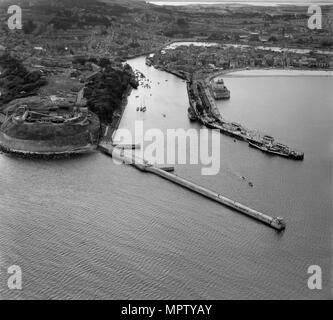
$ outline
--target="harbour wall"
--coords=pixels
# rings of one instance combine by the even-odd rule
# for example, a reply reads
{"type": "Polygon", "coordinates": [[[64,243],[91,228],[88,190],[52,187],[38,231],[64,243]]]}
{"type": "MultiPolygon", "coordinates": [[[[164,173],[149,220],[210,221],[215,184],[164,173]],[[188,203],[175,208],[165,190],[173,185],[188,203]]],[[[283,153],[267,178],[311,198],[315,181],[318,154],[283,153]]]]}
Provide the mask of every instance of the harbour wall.
{"type": "Polygon", "coordinates": [[[285,228],[285,224],[283,223],[280,224],[278,219],[269,216],[230,199],[220,194],[206,188],[198,185],[190,181],[173,174],[161,169],[154,166],[140,166],[139,169],[152,173],[188,189],[192,191],[202,195],[210,199],[220,203],[230,208],[246,215],[252,218],[262,222],[266,224],[279,231],[283,230],[285,228]]]}
{"type": "Polygon", "coordinates": [[[84,144],[80,143],[72,143],[70,136],[68,139],[68,144],[58,144],[53,140],[28,140],[11,137],[0,131],[0,149],[5,152],[11,153],[34,154],[58,154],[79,153],[92,151],[96,149],[96,146],[88,142],[84,144]]]}
{"type": "Polygon", "coordinates": [[[248,207],[238,202],[232,200],[222,195],[207,188],[201,186],[188,180],[169,172],[171,168],[167,166],[166,170],[157,167],[143,160],[138,158],[133,154],[130,156],[123,154],[121,150],[111,147],[107,147],[99,144],[98,150],[107,155],[120,160],[125,164],[131,165],[143,172],[149,172],[154,174],[192,191],[226,206],[245,215],[263,223],[279,231],[283,231],[285,229],[286,225],[282,218],[275,218],[248,207]]]}

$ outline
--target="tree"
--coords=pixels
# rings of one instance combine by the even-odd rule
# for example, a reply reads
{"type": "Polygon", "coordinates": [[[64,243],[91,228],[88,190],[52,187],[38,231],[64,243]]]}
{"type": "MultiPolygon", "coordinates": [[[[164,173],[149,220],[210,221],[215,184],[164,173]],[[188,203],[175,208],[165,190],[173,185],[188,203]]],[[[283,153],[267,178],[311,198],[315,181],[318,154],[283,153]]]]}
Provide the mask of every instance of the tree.
{"type": "Polygon", "coordinates": [[[28,20],[27,22],[23,24],[23,30],[25,34],[30,34],[36,29],[36,25],[34,24],[32,20],[28,20]]]}
{"type": "Polygon", "coordinates": [[[276,36],[272,36],[267,40],[270,42],[277,42],[278,40],[276,36]]]}
{"type": "Polygon", "coordinates": [[[111,65],[111,61],[107,58],[104,57],[100,58],[99,62],[99,66],[103,68],[107,67],[107,66],[111,65]]]}
{"type": "Polygon", "coordinates": [[[326,39],[321,40],[320,45],[323,47],[329,47],[333,45],[333,40],[328,38],[326,39]]]}
{"type": "Polygon", "coordinates": [[[178,18],[176,22],[179,27],[186,28],[189,26],[187,21],[183,18],[178,18]]]}

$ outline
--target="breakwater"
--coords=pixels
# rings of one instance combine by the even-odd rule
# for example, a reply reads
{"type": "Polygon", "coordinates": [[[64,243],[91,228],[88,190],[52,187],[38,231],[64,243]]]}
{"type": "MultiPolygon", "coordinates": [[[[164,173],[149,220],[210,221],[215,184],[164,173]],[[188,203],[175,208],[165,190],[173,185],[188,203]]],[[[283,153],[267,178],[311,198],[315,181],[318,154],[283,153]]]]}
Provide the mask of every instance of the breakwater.
{"type": "Polygon", "coordinates": [[[120,150],[115,147],[103,145],[99,145],[98,148],[102,153],[120,160],[125,164],[131,165],[143,172],[148,172],[156,175],[198,194],[215,201],[234,210],[263,223],[279,231],[285,230],[286,225],[283,219],[279,217],[272,217],[266,214],[260,212],[242,204],[236,201],[234,201],[226,197],[221,194],[199,185],[169,172],[174,170],[170,167],[160,168],[153,165],[144,160],[137,157],[133,154],[130,156],[124,154],[123,150],[120,150]]]}
{"type": "Polygon", "coordinates": [[[191,111],[194,113],[197,120],[204,125],[209,128],[218,130],[224,134],[249,143],[249,146],[266,153],[296,160],[304,160],[304,153],[277,142],[275,140],[272,136],[262,134],[255,130],[249,130],[240,124],[226,120],[221,115],[211,94],[212,82],[214,78],[217,74],[207,76],[203,76],[199,73],[193,75],[191,80],[187,82],[187,89],[191,111]]]}

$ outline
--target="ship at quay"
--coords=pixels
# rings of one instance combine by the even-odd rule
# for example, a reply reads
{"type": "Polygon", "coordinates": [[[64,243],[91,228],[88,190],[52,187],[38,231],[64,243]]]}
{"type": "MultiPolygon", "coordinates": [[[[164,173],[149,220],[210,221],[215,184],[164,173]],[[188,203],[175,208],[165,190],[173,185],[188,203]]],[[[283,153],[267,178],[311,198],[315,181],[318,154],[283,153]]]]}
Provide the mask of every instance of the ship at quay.
{"type": "Polygon", "coordinates": [[[189,117],[192,121],[197,120],[204,125],[209,128],[218,130],[222,133],[243,141],[248,142],[249,147],[255,148],[265,153],[279,156],[296,160],[304,160],[304,153],[296,150],[284,144],[275,141],[274,137],[259,132],[255,130],[250,130],[238,123],[229,121],[222,117],[214,101],[223,98],[230,99],[230,91],[226,88],[222,79],[220,78],[216,81],[214,81],[215,76],[204,77],[198,74],[194,74],[187,82],[187,89],[190,107],[189,110],[189,117]],[[218,81],[220,87],[216,95],[216,84],[218,81]]]}
{"type": "Polygon", "coordinates": [[[211,86],[211,91],[213,96],[215,100],[230,99],[230,90],[226,87],[222,78],[218,78],[218,79],[212,81],[211,86]]]}
{"type": "MultiPolygon", "coordinates": [[[[197,121],[209,128],[218,130],[222,133],[230,136],[236,139],[248,142],[249,147],[255,148],[267,154],[274,155],[296,160],[304,160],[304,153],[279,142],[275,141],[274,137],[261,133],[256,130],[251,130],[238,123],[226,120],[221,115],[215,103],[215,100],[225,100],[230,99],[231,95],[230,91],[225,85],[222,76],[231,70],[220,70],[212,73],[201,70],[193,72],[187,72],[166,66],[160,63],[155,63],[154,59],[155,55],[146,56],[145,62],[147,66],[153,66],[157,69],[170,73],[186,81],[187,83],[187,90],[189,102],[188,117],[190,121],[197,121]]],[[[245,70],[245,68],[237,68],[232,71],[245,70]]]]}

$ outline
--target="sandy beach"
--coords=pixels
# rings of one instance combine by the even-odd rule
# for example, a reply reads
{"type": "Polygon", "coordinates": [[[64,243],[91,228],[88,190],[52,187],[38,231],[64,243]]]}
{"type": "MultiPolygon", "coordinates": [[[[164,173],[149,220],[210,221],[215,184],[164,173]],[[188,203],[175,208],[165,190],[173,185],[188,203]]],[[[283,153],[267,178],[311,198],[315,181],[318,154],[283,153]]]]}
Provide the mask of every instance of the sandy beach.
{"type": "Polygon", "coordinates": [[[252,69],[248,70],[244,70],[232,71],[228,72],[223,76],[226,77],[267,77],[290,76],[333,76],[333,70],[306,70],[286,69],[252,69]]]}

